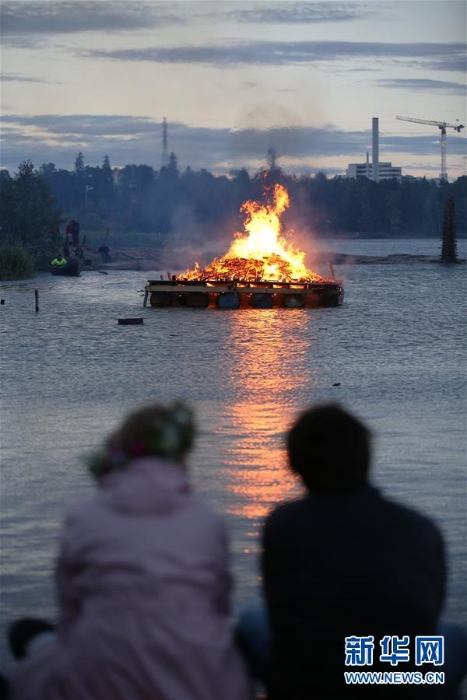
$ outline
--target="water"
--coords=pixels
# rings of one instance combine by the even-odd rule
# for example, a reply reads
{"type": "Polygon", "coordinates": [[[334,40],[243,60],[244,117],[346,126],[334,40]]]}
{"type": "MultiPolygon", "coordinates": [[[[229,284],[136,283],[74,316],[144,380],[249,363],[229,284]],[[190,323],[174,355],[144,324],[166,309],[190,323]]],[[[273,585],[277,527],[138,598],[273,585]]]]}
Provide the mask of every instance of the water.
{"type": "MultiPolygon", "coordinates": [[[[263,517],[277,503],[301,491],[284,466],[283,435],[297,411],[311,403],[339,399],[368,423],[375,434],[374,482],[388,494],[432,516],[442,528],[449,552],[449,584],[444,616],[467,624],[466,598],[467,526],[466,501],[466,265],[447,267],[430,263],[414,265],[359,265],[335,269],[337,275],[345,275],[345,301],[341,308],[309,310],[254,310],[230,311],[142,308],[143,284],[159,272],[85,273],[77,279],[40,275],[31,281],[0,284],[2,332],[1,343],[1,608],[0,648],[2,670],[11,663],[4,645],[4,629],[9,620],[22,614],[55,616],[52,572],[63,515],[71,501],[92,494],[94,487],[80,460],[134,407],[153,400],[185,399],[196,407],[201,432],[190,464],[197,491],[226,515],[230,534],[232,568],[235,580],[234,611],[259,599],[259,539],[263,517]],[[144,316],[144,325],[121,326],[116,323],[119,316],[144,316]],[[40,290],[40,312],[35,314],[34,289],[40,290]]],[[[439,241],[370,241],[335,242],[332,248],[342,252],[373,255],[397,253],[437,255],[439,241]]],[[[460,241],[459,253],[467,258],[466,241],[460,241]]]]}
{"type": "MultiPolygon", "coordinates": [[[[334,240],[329,245],[323,244],[324,247],[343,253],[357,255],[377,256],[381,255],[386,256],[394,253],[410,255],[439,256],[441,251],[441,241],[435,237],[428,239],[399,239],[395,241],[391,239],[364,239],[334,240]]],[[[465,239],[458,242],[458,250],[460,258],[465,258],[466,245],[467,241],[465,239]]]]}

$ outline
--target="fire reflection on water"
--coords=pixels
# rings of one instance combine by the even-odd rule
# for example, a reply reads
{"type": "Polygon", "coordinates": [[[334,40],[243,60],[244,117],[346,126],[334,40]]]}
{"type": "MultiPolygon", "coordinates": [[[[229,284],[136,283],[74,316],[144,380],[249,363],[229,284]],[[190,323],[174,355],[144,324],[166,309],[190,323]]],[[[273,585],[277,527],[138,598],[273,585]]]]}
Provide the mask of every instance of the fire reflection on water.
{"type": "Polygon", "coordinates": [[[227,511],[234,515],[240,515],[251,519],[262,518],[277,503],[289,497],[295,485],[293,477],[286,471],[283,447],[283,432],[286,428],[280,406],[270,402],[265,404],[241,404],[232,406],[229,412],[228,418],[239,437],[232,445],[225,456],[225,467],[228,480],[227,487],[233,496],[227,511]]]}
{"type": "Polygon", "coordinates": [[[224,424],[218,428],[223,434],[230,433],[232,438],[224,442],[226,449],[223,455],[225,487],[232,497],[227,500],[226,509],[229,514],[254,520],[261,519],[277,504],[300,493],[300,486],[288,469],[284,445],[285,434],[298,410],[296,390],[305,370],[305,357],[312,350],[304,339],[303,327],[306,322],[306,311],[296,310],[286,316],[279,311],[250,310],[230,316],[232,337],[226,378],[231,386],[232,402],[225,407],[224,424]]]}

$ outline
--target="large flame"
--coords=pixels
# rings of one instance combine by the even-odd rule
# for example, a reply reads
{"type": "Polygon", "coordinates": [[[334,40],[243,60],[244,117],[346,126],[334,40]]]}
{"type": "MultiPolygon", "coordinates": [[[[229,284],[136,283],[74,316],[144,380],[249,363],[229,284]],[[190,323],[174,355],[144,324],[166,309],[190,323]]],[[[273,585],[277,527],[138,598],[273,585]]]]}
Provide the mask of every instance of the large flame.
{"type": "Polygon", "coordinates": [[[289,196],[287,190],[281,184],[275,184],[273,191],[272,203],[264,205],[251,200],[246,201],[239,210],[247,216],[244,224],[245,232],[237,232],[228,251],[223,257],[214,259],[212,263],[204,268],[200,268],[196,262],[194,270],[188,270],[176,278],[180,280],[198,280],[203,281],[212,280],[229,281],[238,280],[251,282],[262,281],[290,282],[294,281],[307,282],[325,281],[325,279],[305,267],[305,252],[294,249],[287,241],[281,231],[280,217],[289,205],[289,196]]]}

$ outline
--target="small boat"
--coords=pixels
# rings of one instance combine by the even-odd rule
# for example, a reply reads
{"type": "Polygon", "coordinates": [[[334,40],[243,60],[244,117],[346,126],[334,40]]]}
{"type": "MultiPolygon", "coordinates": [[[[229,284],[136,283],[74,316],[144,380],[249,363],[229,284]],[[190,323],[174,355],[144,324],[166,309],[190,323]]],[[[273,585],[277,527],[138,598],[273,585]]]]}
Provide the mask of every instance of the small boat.
{"type": "Polygon", "coordinates": [[[65,265],[61,266],[50,266],[50,271],[52,275],[61,276],[80,276],[80,264],[78,259],[73,259],[68,261],[65,265]]]}

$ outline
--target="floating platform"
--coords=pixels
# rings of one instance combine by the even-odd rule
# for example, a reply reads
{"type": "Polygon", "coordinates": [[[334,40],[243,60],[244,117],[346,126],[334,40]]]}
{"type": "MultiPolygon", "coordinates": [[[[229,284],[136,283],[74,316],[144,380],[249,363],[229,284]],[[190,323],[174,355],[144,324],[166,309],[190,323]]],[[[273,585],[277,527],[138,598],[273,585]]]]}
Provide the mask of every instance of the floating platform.
{"type": "Polygon", "coordinates": [[[129,317],[125,318],[118,318],[118,324],[121,325],[139,325],[143,324],[144,319],[141,317],[129,317]]]}
{"type": "Polygon", "coordinates": [[[340,305],[343,301],[344,291],[342,285],[339,281],[312,282],[308,283],[296,282],[280,282],[208,281],[193,281],[174,279],[170,280],[149,280],[145,288],[144,307],[149,302],[150,306],[158,308],[169,307],[215,308],[222,309],[257,308],[287,308],[291,309],[304,308],[333,307],[340,305]]]}

